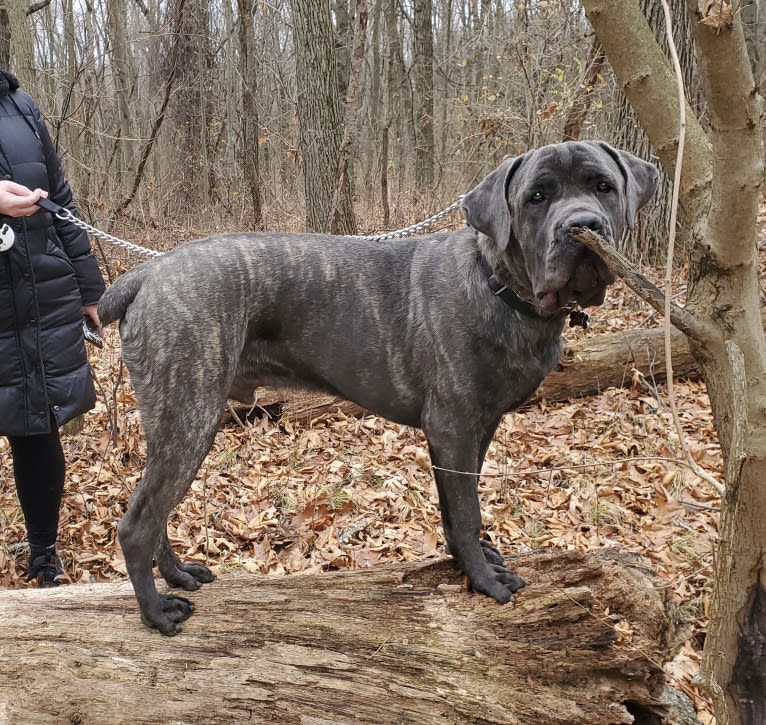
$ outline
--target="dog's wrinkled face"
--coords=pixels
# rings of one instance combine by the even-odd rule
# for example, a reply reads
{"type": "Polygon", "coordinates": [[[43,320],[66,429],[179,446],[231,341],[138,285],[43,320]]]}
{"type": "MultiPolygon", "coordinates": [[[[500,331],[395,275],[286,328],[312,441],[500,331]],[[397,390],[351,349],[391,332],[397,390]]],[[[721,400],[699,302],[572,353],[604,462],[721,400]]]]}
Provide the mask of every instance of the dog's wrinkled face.
{"type": "Polygon", "coordinates": [[[584,307],[603,303],[606,287],[616,279],[600,258],[572,237],[572,228],[587,227],[613,242],[619,240],[626,226],[633,226],[637,210],[649,200],[656,189],[658,174],[653,166],[632,155],[599,142],[569,142],[544,147],[506,161],[466,196],[463,206],[469,224],[493,239],[512,276],[523,281],[524,292],[533,298],[542,315],[555,314],[572,302],[584,307]],[[490,198],[497,200],[502,195],[501,204],[492,204],[490,198]]]}

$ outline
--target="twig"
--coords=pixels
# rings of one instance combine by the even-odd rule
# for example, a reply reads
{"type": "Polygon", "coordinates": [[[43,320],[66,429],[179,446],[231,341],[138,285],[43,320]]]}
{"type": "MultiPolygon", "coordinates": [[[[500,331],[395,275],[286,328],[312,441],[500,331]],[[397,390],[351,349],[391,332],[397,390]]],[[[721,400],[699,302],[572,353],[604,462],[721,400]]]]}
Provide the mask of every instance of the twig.
{"type": "Polygon", "coordinates": [[[679,330],[699,344],[703,344],[711,338],[705,324],[683,307],[672,303],[671,296],[667,295],[642,274],[608,241],[592,230],[585,228],[576,228],[572,230],[575,238],[602,258],[612,272],[624,280],[629,287],[653,308],[662,314],[669,305],[669,321],[679,330]]]}
{"type": "Polygon", "coordinates": [[[208,517],[207,507],[208,495],[207,485],[209,468],[209,464],[206,462],[202,480],[202,490],[203,516],[205,536],[205,564],[210,566],[210,537],[208,517]]]}
{"type": "Polygon", "coordinates": [[[679,138],[673,184],[669,226],[669,233],[665,279],[665,351],[668,397],[680,444],[692,470],[711,485],[721,497],[724,493],[724,488],[714,477],[699,466],[691,455],[679,417],[676,403],[672,370],[672,359],[670,326],[671,320],[672,270],[679,194],[686,128],[686,104],[683,77],[673,35],[671,10],[666,0],[661,0],[665,17],[666,30],[669,48],[678,86],[679,107],[679,138]]]}
{"type": "Polygon", "coordinates": [[[242,429],[247,427],[243,421],[241,420],[233,406],[231,402],[227,400],[227,406],[230,413],[242,429]]]}
{"type": "Polygon", "coordinates": [[[569,464],[547,468],[517,470],[509,473],[493,473],[464,471],[431,465],[431,469],[450,473],[487,478],[508,478],[512,476],[519,478],[530,475],[547,474],[558,471],[575,470],[599,467],[612,466],[625,463],[642,462],[648,462],[652,461],[670,463],[692,469],[695,474],[699,475],[694,467],[700,468],[696,462],[692,465],[687,460],[663,456],[630,456],[632,457],[617,458],[610,461],[605,461],[582,464],[569,464]]]}

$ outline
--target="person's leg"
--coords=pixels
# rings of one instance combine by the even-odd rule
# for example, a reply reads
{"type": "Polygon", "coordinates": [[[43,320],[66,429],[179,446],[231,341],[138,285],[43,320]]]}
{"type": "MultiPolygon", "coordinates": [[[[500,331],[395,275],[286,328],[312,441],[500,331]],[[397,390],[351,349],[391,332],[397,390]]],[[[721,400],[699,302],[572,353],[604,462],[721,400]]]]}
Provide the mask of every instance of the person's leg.
{"type": "Polygon", "coordinates": [[[63,572],[55,550],[58,528],[60,505],[63,493],[65,472],[65,461],[58,430],[55,426],[50,434],[8,438],[11,448],[16,489],[24,516],[30,548],[28,579],[37,578],[42,586],[52,586],[58,584],[56,577],[63,572]]]}

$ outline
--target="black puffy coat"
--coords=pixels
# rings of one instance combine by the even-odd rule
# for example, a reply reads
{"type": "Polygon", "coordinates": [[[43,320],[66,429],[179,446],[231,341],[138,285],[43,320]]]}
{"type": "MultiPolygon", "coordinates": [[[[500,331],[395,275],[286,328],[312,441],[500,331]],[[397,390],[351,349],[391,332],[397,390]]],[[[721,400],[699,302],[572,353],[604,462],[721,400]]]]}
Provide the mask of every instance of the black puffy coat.
{"type": "MultiPolygon", "coordinates": [[[[86,233],[70,223],[64,222],[41,210],[27,218],[0,217],[0,224],[7,223],[15,232],[15,244],[8,250],[0,253],[0,435],[30,435],[50,432],[52,415],[59,426],[92,407],[95,402],[95,391],[87,359],[82,331],[82,305],[96,304],[104,289],[104,283],[86,233]]],[[[27,93],[18,89],[18,82],[11,74],[0,70],[0,179],[11,180],[33,189],[40,188],[48,191],[50,199],[74,212],[71,190],[63,174],[60,162],[38,107],[27,93]]]]}

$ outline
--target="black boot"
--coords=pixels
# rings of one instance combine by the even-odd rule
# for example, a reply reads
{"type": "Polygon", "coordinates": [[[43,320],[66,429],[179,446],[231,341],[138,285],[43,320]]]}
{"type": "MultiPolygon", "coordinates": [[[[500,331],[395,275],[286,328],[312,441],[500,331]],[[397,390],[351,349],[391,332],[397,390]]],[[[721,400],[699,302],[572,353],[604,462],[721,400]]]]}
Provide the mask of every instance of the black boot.
{"type": "Polygon", "coordinates": [[[52,587],[59,586],[64,577],[63,567],[59,558],[56,553],[55,545],[41,549],[31,548],[30,557],[27,575],[27,580],[30,581],[37,578],[38,587],[52,587]]]}

